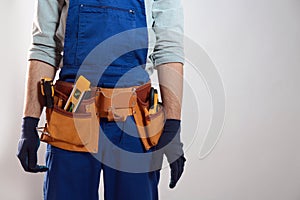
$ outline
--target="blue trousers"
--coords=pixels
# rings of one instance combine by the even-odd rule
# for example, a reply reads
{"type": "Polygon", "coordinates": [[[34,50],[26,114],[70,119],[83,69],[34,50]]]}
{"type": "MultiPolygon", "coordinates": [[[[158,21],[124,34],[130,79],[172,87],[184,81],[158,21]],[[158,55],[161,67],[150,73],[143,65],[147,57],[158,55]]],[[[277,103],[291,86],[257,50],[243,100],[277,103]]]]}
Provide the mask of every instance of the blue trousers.
{"type": "MultiPolygon", "coordinates": [[[[44,200],[99,200],[98,192],[100,175],[102,170],[104,181],[104,200],[158,200],[158,195],[159,171],[155,171],[139,173],[131,172],[125,172],[101,162],[103,156],[120,161],[122,166],[122,160],[115,156],[109,148],[102,135],[99,139],[99,153],[95,155],[89,153],[68,151],[48,145],[46,155],[46,163],[49,169],[45,176],[44,185],[44,200]]],[[[141,141],[137,136],[137,131],[133,124],[133,118],[129,116],[125,122],[109,122],[105,119],[100,120],[101,129],[107,138],[116,148],[120,148],[130,152],[143,153],[144,151],[141,141]]],[[[130,163],[130,160],[125,161],[130,163]]],[[[136,162],[131,163],[136,164],[136,162]]]]}

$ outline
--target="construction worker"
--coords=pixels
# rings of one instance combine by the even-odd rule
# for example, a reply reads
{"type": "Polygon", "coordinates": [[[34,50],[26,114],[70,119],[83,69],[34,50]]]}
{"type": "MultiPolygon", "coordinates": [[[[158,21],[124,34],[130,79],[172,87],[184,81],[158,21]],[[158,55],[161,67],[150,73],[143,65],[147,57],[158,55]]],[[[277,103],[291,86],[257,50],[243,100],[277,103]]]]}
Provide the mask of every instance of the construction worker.
{"type": "MultiPolygon", "coordinates": [[[[125,171],[117,167],[111,166],[91,153],[85,152],[72,151],[52,145],[47,145],[46,160],[46,166],[37,165],[37,152],[40,142],[36,129],[44,104],[39,84],[42,77],[49,77],[54,79],[56,72],[60,67],[59,81],[71,83],[75,82],[80,69],[84,63],[90,67],[82,68],[88,79],[95,79],[98,87],[107,88],[126,88],[148,84],[153,69],[157,69],[166,121],[157,145],[147,150],[138,136],[137,129],[131,127],[134,117],[128,116],[123,122],[109,121],[105,117],[100,120],[101,131],[115,145],[128,152],[147,153],[161,150],[166,156],[170,164],[171,175],[169,188],[174,188],[183,172],[185,160],[180,139],[182,86],[183,62],[183,14],[180,0],[53,0],[37,0],[33,26],[32,43],[29,53],[29,58],[22,130],[17,155],[24,170],[28,172],[45,172],[44,191],[44,199],[51,200],[81,200],[85,199],[94,200],[98,199],[98,191],[100,174],[102,170],[104,179],[104,196],[106,200],[154,200],[158,198],[159,169],[136,173],[125,171]],[[143,28],[144,29],[133,37],[143,48],[131,50],[122,55],[117,57],[107,66],[102,66],[85,60],[96,46],[116,35],[128,31],[143,28]],[[93,77],[94,72],[99,71],[101,67],[106,67],[100,77],[93,77]],[[130,127],[127,131],[121,127],[130,127]],[[130,77],[122,79],[125,75],[130,77]]],[[[100,135],[99,142],[99,153],[105,151],[105,145],[100,135]]],[[[120,47],[115,43],[108,52],[111,56],[120,47]]],[[[109,151],[111,156],[115,161],[122,160],[109,151]]],[[[133,41],[128,40],[128,46],[133,41]]]]}

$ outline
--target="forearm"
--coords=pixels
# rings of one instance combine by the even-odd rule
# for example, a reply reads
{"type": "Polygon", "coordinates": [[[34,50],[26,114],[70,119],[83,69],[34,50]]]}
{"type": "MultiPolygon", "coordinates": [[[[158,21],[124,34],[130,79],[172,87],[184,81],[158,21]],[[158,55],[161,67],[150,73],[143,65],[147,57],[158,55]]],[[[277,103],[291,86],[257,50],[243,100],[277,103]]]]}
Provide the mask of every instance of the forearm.
{"type": "Polygon", "coordinates": [[[183,85],[183,65],[184,64],[175,62],[173,63],[168,63],[160,65],[157,68],[158,72],[158,76],[163,104],[165,111],[167,120],[168,119],[181,119],[181,107],[182,103],[183,85]]]}
{"type": "Polygon", "coordinates": [[[26,117],[28,116],[33,117],[39,118],[40,117],[43,106],[43,99],[40,90],[40,80],[43,76],[44,77],[54,78],[56,70],[53,66],[37,60],[30,60],[28,64],[27,78],[26,83],[25,97],[24,106],[23,116],[26,117]]]}

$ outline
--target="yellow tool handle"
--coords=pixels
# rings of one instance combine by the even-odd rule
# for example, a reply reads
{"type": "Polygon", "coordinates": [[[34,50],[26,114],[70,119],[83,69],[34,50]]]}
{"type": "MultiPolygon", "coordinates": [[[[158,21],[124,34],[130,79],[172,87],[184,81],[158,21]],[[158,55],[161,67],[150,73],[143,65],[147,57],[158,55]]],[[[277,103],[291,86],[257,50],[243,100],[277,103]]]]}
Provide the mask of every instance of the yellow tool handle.
{"type": "Polygon", "coordinates": [[[158,94],[156,91],[154,94],[154,103],[153,108],[154,112],[157,112],[158,108],[158,94]]]}
{"type": "Polygon", "coordinates": [[[42,78],[40,82],[41,86],[41,92],[42,94],[45,98],[46,106],[50,108],[54,107],[53,106],[53,104],[54,98],[53,100],[54,94],[54,89],[53,80],[51,78],[45,77],[43,78],[42,78]]]}
{"type": "Polygon", "coordinates": [[[153,104],[153,105],[149,110],[149,114],[153,114],[157,112],[158,110],[158,94],[156,88],[154,91],[153,104]]]}

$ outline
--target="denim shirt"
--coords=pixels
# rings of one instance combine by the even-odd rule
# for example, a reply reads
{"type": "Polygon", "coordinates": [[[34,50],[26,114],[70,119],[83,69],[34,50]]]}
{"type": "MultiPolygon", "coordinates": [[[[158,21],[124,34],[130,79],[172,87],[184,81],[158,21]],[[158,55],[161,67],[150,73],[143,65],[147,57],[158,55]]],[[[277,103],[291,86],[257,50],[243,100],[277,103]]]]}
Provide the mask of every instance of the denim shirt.
{"type": "MultiPolygon", "coordinates": [[[[179,62],[184,63],[183,36],[183,12],[181,2],[181,0],[145,0],[145,7],[147,20],[148,34],[148,41],[149,45],[148,50],[148,58],[146,68],[147,72],[151,75],[156,66],[166,63],[173,62],[179,62]]],[[[40,60],[49,64],[55,67],[61,67],[63,56],[62,54],[63,50],[66,20],[69,4],[69,0],[36,0],[35,17],[33,22],[32,41],[29,51],[29,60],[40,60]]]]}

